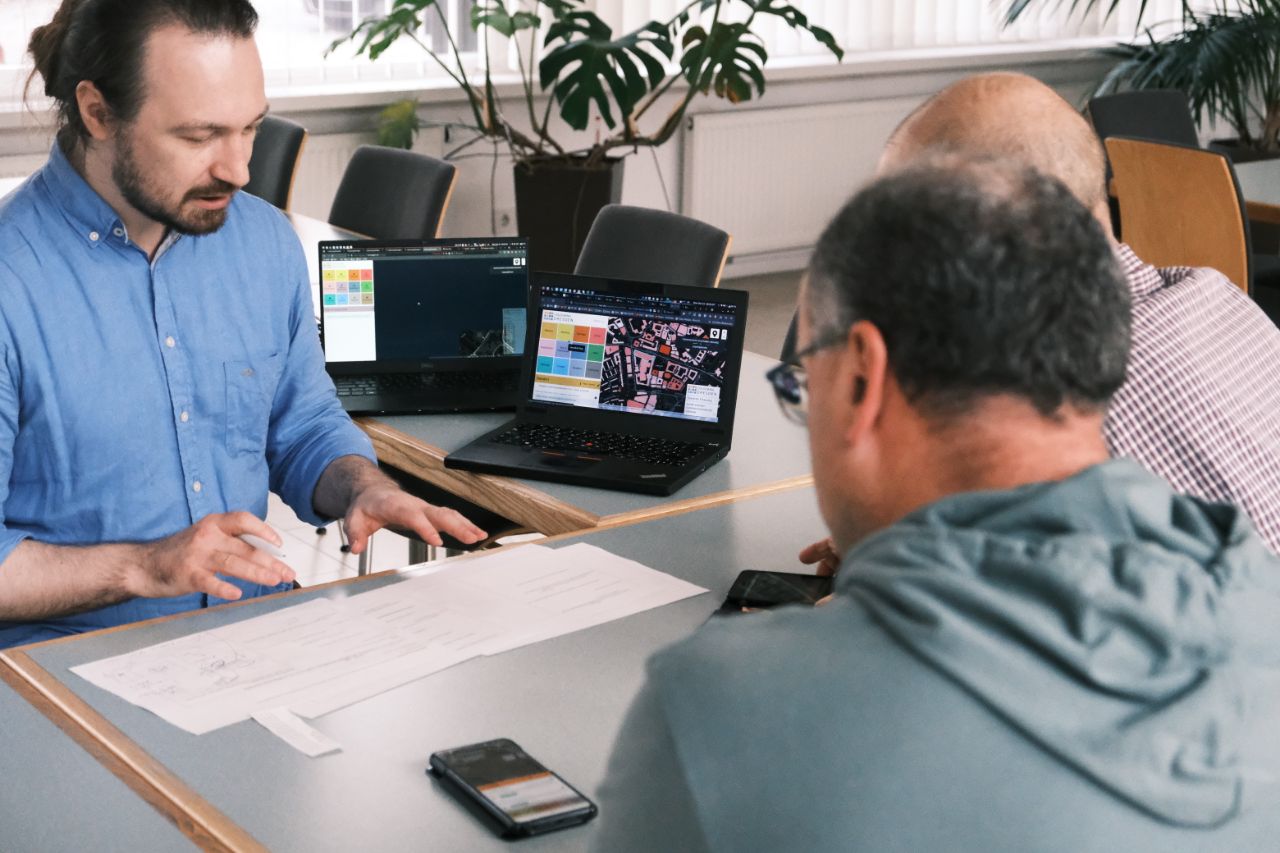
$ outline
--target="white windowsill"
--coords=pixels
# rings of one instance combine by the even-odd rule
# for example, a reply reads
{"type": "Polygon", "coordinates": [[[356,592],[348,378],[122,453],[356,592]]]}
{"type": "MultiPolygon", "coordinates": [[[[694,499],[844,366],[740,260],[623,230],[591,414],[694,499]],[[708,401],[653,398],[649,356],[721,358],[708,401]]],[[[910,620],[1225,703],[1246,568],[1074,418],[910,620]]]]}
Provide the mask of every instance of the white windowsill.
{"type": "MultiPolygon", "coordinates": [[[[945,70],[972,71],[995,68],[1077,61],[1096,57],[1096,50],[1118,43],[1114,37],[1094,37],[1046,42],[925,48],[847,53],[842,64],[821,55],[771,60],[766,69],[769,83],[789,83],[816,80],[852,79],[945,70]]],[[[379,107],[404,96],[414,95],[424,104],[466,103],[456,85],[446,76],[423,79],[385,80],[267,87],[273,111],[283,113],[379,107]]],[[[0,104],[0,131],[45,126],[51,121],[47,99],[33,97],[30,106],[11,102],[0,104]]],[[[514,73],[494,77],[501,97],[519,96],[521,90],[518,77],[514,73]]]]}

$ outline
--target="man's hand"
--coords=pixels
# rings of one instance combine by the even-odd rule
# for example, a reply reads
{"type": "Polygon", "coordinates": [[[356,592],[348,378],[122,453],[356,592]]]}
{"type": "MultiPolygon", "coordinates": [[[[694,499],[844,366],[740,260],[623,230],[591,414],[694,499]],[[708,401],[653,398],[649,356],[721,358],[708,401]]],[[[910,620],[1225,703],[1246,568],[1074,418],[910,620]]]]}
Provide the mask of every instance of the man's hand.
{"type": "Polygon", "coordinates": [[[815,574],[822,576],[834,576],[840,562],[840,557],[835,551],[832,539],[828,538],[805,547],[799,554],[800,561],[805,564],[815,564],[815,574]]]}
{"type": "Polygon", "coordinates": [[[345,516],[345,526],[352,553],[360,554],[364,549],[371,534],[384,527],[394,526],[411,530],[425,542],[437,546],[443,544],[438,531],[445,531],[467,545],[485,539],[486,533],[455,510],[432,505],[407,493],[391,480],[368,485],[358,492],[345,516]]]}
{"type": "Polygon", "coordinates": [[[279,535],[265,522],[246,512],[235,512],[207,516],[193,525],[166,538],[139,546],[142,558],[137,565],[126,572],[125,587],[132,597],[168,597],[198,592],[229,600],[237,599],[242,595],[239,588],[217,577],[221,574],[268,586],[294,581],[295,573],[288,565],[238,538],[240,534],[252,534],[276,545],[282,544],[279,535]]]}

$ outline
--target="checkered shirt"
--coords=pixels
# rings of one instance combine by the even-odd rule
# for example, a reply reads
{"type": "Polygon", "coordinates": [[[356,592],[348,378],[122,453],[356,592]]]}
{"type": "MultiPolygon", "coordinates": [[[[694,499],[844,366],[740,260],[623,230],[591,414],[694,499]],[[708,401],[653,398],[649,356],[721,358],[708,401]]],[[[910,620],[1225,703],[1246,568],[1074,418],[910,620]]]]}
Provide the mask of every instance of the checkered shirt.
{"type": "Polygon", "coordinates": [[[1111,454],[1132,456],[1184,493],[1212,501],[1234,504],[1246,512],[1272,550],[1280,554],[1280,331],[1248,296],[1215,269],[1178,267],[1158,269],[1141,261],[1129,247],[1121,245],[1117,255],[1132,292],[1132,346],[1125,383],[1112,400],[1106,423],[1106,438],[1111,454]]]}

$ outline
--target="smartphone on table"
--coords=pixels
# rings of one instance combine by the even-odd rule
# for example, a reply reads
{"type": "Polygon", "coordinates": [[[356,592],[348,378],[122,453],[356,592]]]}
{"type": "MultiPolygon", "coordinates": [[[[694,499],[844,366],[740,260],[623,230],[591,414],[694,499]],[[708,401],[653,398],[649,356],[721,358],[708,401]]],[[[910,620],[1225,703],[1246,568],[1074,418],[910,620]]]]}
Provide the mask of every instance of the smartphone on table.
{"type": "Polygon", "coordinates": [[[721,613],[739,613],[746,609],[766,609],[786,604],[802,604],[811,606],[831,593],[834,579],[830,576],[753,570],[746,570],[739,574],[720,609],[721,613]]]}
{"type": "Polygon", "coordinates": [[[503,738],[437,752],[430,756],[427,772],[486,819],[502,838],[515,838],[536,835],[584,823],[596,815],[597,806],[558,776],[530,756],[512,740],[503,738]]]}

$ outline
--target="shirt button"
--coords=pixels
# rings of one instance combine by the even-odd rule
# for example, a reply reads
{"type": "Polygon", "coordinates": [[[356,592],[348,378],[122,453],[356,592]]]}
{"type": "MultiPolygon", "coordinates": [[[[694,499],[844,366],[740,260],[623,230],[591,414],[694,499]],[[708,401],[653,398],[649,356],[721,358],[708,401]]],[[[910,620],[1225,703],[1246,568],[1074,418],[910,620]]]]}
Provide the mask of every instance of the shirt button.
{"type": "Polygon", "coordinates": [[[121,227],[117,227],[113,229],[113,234],[118,237],[124,237],[124,231],[121,227]]]}
{"type": "Polygon", "coordinates": [[[199,480],[193,481],[192,487],[193,491],[199,493],[202,489],[202,484],[199,480]]]}
{"type": "Polygon", "coordinates": [[[88,236],[90,240],[95,242],[99,240],[100,236],[99,232],[95,231],[91,231],[88,236]]]}
{"type": "Polygon", "coordinates": [[[181,422],[185,423],[189,421],[189,413],[186,411],[182,411],[180,414],[180,418],[181,422]]]}
{"type": "Polygon", "coordinates": [[[252,368],[246,368],[242,370],[242,376],[247,377],[251,377],[255,374],[252,368]]]}
{"type": "Polygon", "coordinates": [[[167,347],[171,348],[175,347],[176,343],[175,339],[171,336],[167,336],[164,342],[167,347]]]}

